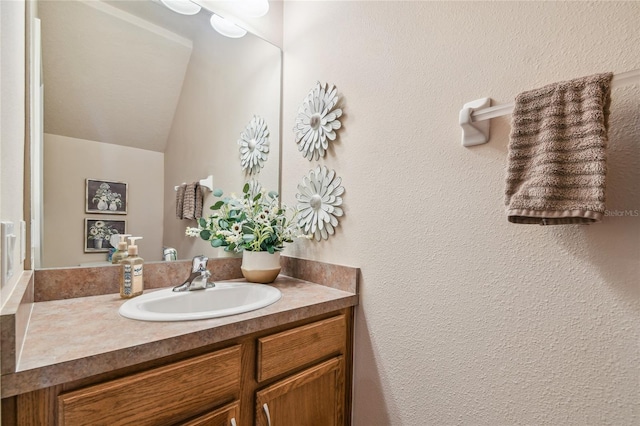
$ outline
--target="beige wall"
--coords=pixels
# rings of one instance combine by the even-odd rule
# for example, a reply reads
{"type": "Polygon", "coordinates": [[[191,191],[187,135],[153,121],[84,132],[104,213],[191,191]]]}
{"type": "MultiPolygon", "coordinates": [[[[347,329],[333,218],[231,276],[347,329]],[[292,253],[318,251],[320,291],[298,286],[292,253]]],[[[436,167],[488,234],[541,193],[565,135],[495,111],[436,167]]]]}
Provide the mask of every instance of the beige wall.
{"type": "Polygon", "coordinates": [[[126,220],[127,233],[144,237],[139,243],[139,254],[147,261],[162,259],[163,223],[162,211],[163,205],[164,155],[158,152],[55,135],[45,134],[44,143],[44,219],[43,258],[42,267],[78,265],[84,263],[106,261],[107,253],[84,253],[84,218],[126,220]],[[128,183],[128,210],[126,215],[109,215],[85,213],[85,181],[88,178],[128,183]]]}
{"type": "MultiPolygon", "coordinates": [[[[165,245],[177,248],[179,258],[189,258],[202,253],[214,258],[221,252],[212,248],[208,243],[196,238],[185,238],[185,227],[197,225],[195,221],[177,219],[175,212],[176,201],[174,187],[184,182],[193,182],[213,174],[215,188],[222,188],[228,196],[233,192],[240,194],[246,175],[241,169],[237,141],[254,114],[264,118],[270,132],[270,152],[258,179],[268,190],[277,190],[279,177],[279,139],[281,56],[280,50],[256,37],[246,37],[239,39],[232,39],[207,33],[194,41],[193,50],[165,152],[165,203],[164,207],[165,245]],[[222,62],[215,59],[220,57],[228,58],[222,62]]],[[[210,213],[209,207],[215,201],[209,192],[204,203],[204,216],[210,213]]]]}
{"type": "MultiPolygon", "coordinates": [[[[25,80],[25,3],[16,1],[1,1],[0,6],[0,88],[1,92],[0,105],[0,220],[14,222],[16,235],[19,236],[20,222],[23,218],[23,193],[25,102],[24,98],[25,80]]],[[[13,255],[14,271],[13,276],[0,291],[0,305],[4,304],[8,296],[15,286],[23,270],[20,255],[20,240],[17,239],[13,255]]]]}
{"type": "MultiPolygon", "coordinates": [[[[509,117],[494,119],[490,144],[468,149],[461,147],[458,113],[464,103],[488,95],[500,103],[510,103],[517,93],[552,82],[608,70],[619,72],[640,68],[640,3],[526,2],[294,2],[284,4],[284,83],[283,194],[291,203],[300,179],[313,165],[298,153],[291,130],[299,103],[317,80],[336,84],[343,96],[344,115],[340,140],[319,163],[335,169],[343,177],[345,212],[336,236],[320,245],[309,241],[287,250],[287,254],[362,267],[361,302],[356,315],[354,424],[360,426],[385,425],[628,425],[640,423],[640,309],[638,288],[640,273],[640,217],[608,217],[599,225],[545,227],[508,224],[505,217],[503,199],[509,117]]],[[[640,119],[639,114],[640,84],[613,90],[607,208],[614,210],[640,210],[640,119]]]]}

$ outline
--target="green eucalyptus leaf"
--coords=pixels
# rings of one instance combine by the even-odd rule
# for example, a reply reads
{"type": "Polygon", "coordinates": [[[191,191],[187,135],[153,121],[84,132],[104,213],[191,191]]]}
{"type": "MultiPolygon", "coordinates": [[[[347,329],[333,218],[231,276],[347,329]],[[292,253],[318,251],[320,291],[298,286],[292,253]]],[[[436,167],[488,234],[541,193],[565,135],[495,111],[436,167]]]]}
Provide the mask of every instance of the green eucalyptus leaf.
{"type": "Polygon", "coordinates": [[[243,241],[247,242],[251,242],[251,241],[255,240],[255,236],[252,234],[244,234],[242,237],[243,241]]]}
{"type": "Polygon", "coordinates": [[[272,190],[273,191],[269,191],[268,196],[273,199],[277,198],[278,197],[278,193],[277,192],[272,190]]]}
{"type": "Polygon", "coordinates": [[[218,188],[213,191],[213,195],[216,197],[221,197],[223,195],[223,191],[220,189],[218,188]]]}
{"type": "Polygon", "coordinates": [[[212,210],[217,210],[221,208],[225,203],[223,200],[221,200],[217,202],[212,206],[209,208],[212,210]]]}
{"type": "Polygon", "coordinates": [[[199,226],[203,228],[206,227],[206,220],[203,218],[199,218],[198,220],[199,226]]]}
{"type": "Polygon", "coordinates": [[[243,193],[246,194],[249,192],[250,187],[249,183],[245,183],[245,185],[243,187],[243,193]]]}
{"type": "Polygon", "coordinates": [[[211,235],[211,231],[207,230],[202,230],[200,233],[200,237],[204,240],[209,240],[212,234],[211,235]]]}
{"type": "Polygon", "coordinates": [[[220,239],[215,239],[211,241],[211,246],[214,247],[221,247],[223,245],[224,241],[220,239]]]}

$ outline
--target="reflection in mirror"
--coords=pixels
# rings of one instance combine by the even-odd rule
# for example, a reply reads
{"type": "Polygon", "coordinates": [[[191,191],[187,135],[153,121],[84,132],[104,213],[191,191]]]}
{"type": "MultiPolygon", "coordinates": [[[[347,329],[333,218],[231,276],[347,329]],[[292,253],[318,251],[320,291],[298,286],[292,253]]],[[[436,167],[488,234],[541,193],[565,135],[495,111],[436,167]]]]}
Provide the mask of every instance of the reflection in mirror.
{"type": "MultiPolygon", "coordinates": [[[[251,33],[240,39],[229,39],[215,32],[208,23],[211,13],[205,10],[194,16],[179,15],[152,1],[68,1],[40,0],[37,5],[42,27],[42,63],[44,87],[43,185],[41,245],[36,255],[36,267],[50,267],[107,264],[105,253],[85,253],[84,219],[125,220],[127,233],[145,238],[140,242],[140,255],[148,261],[162,260],[163,247],[177,248],[178,258],[189,258],[200,253],[214,258],[220,253],[203,240],[185,237],[185,227],[195,225],[195,221],[176,218],[176,186],[213,176],[213,186],[228,193],[239,192],[249,177],[241,168],[237,139],[255,114],[264,119],[269,129],[270,153],[257,178],[264,188],[279,190],[281,50],[251,33]],[[86,213],[85,179],[128,183],[127,214],[115,216],[101,213],[86,213]]],[[[203,214],[207,215],[212,196],[206,191],[203,214]]]]}

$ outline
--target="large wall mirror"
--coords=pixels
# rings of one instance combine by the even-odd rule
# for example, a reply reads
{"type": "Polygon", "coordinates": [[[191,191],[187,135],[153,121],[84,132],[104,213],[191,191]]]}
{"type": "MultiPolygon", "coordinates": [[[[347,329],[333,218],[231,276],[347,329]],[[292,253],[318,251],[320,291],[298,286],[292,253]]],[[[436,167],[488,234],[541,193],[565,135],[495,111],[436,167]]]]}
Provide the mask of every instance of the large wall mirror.
{"type": "MultiPolygon", "coordinates": [[[[193,16],[180,15],[151,0],[117,1],[69,1],[41,0],[37,5],[41,28],[43,94],[43,142],[42,194],[40,202],[34,203],[40,214],[40,247],[36,242],[36,268],[105,264],[107,253],[87,248],[87,223],[98,220],[126,226],[126,233],[142,236],[139,253],[148,261],[163,260],[163,247],[174,247],[181,259],[204,253],[212,258],[219,254],[207,242],[185,236],[185,227],[195,225],[195,221],[177,219],[175,186],[213,176],[213,187],[238,193],[250,177],[241,169],[237,139],[255,114],[262,117],[269,128],[270,154],[258,178],[263,188],[279,190],[280,159],[281,49],[250,33],[239,39],[227,38],[215,32],[209,23],[211,13],[205,9],[193,16]],[[127,184],[126,212],[86,212],[86,179],[127,184]]],[[[204,216],[212,202],[212,194],[206,193],[204,216]]]]}

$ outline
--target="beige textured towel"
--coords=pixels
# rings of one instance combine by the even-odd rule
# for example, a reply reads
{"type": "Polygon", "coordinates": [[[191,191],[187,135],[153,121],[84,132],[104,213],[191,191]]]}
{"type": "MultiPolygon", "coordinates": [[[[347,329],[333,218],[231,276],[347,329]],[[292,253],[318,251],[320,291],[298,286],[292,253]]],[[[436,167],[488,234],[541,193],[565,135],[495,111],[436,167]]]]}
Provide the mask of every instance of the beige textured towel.
{"type": "Polygon", "coordinates": [[[197,183],[191,183],[186,185],[184,196],[183,209],[183,219],[190,219],[188,220],[194,219],[195,215],[195,195],[197,183]]]}
{"type": "Polygon", "coordinates": [[[196,184],[195,195],[195,199],[194,218],[196,219],[202,217],[203,206],[204,198],[204,193],[200,184],[196,184]]]}
{"type": "Polygon", "coordinates": [[[605,193],[607,122],[609,113],[611,72],[557,83],[519,94],[516,98],[512,119],[512,130],[510,136],[505,198],[508,220],[513,223],[550,225],[555,224],[582,224],[600,222],[605,210],[605,193]]]}
{"type": "Polygon", "coordinates": [[[177,188],[176,193],[176,217],[179,219],[183,219],[184,197],[185,192],[186,188],[186,184],[182,184],[177,188]]]}
{"type": "Polygon", "coordinates": [[[184,192],[183,211],[183,219],[188,219],[190,220],[202,217],[203,203],[203,193],[199,183],[195,182],[190,184],[187,184],[184,192]]]}

